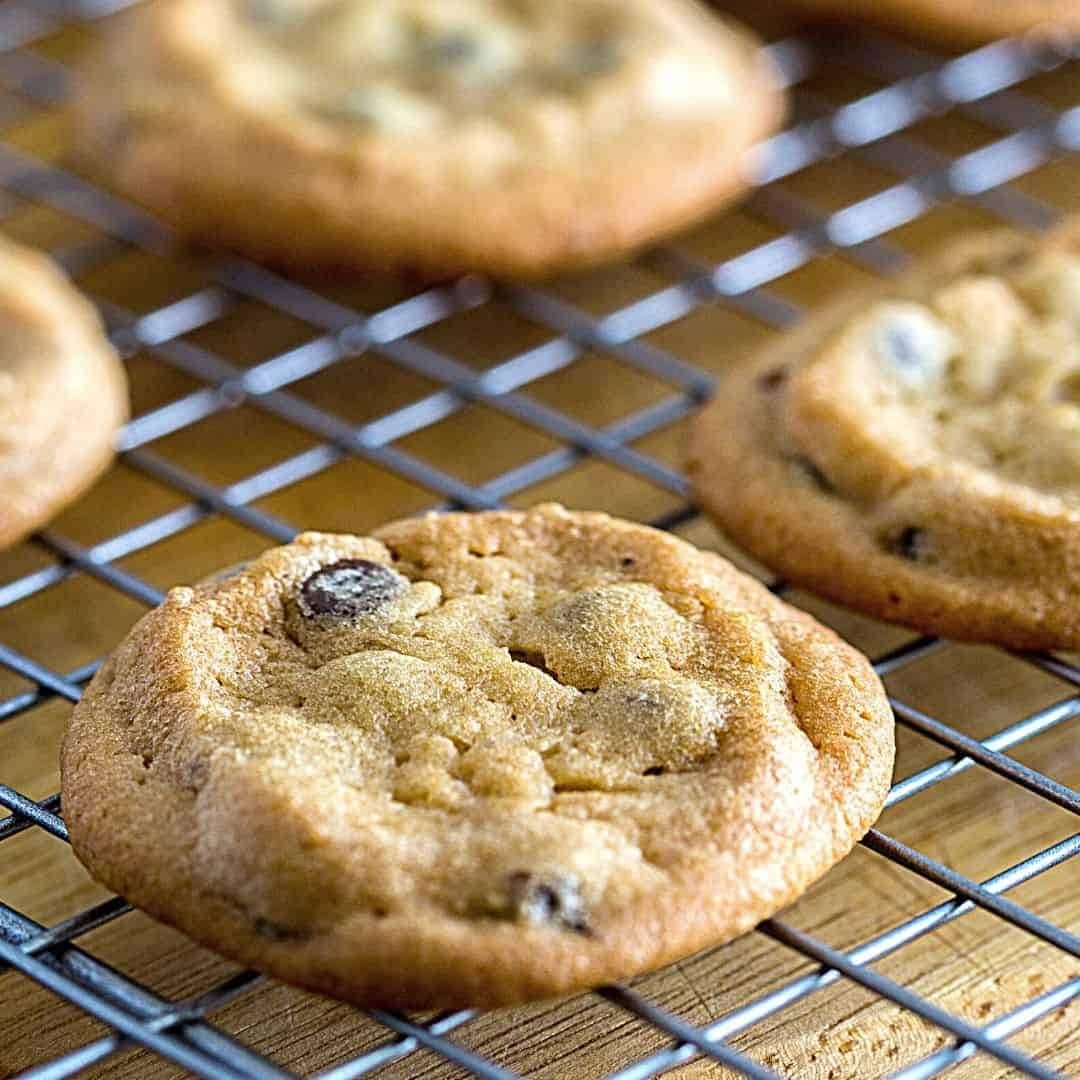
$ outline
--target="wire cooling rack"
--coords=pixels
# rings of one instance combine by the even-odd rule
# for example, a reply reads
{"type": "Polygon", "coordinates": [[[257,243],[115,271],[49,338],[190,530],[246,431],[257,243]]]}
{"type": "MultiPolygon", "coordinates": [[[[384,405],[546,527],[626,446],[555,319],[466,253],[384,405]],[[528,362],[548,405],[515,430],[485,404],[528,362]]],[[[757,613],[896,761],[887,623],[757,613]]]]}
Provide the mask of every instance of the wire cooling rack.
{"type": "MultiPolygon", "coordinates": [[[[139,605],[157,604],[161,588],[138,570],[138,556],[212,521],[229,522],[264,542],[288,540],[297,528],[273,510],[274,498],[348,462],[362,462],[369,477],[400,479],[423,505],[484,508],[532,495],[589,460],[663,495],[665,509],[653,523],[682,530],[696,523],[676,457],[641,448],[688,416],[714,388],[714,372],[657,339],[658,332],[734,312],[763,327],[784,328],[801,314],[780,280],[832,255],[873,274],[895,271],[907,257],[888,234],[954,204],[1031,229],[1051,226],[1061,210],[1031,180],[1080,147],[1075,55],[1062,43],[1005,41],[950,59],[871,34],[782,37],[769,46],[794,93],[794,124],[768,142],[747,212],[769,227],[765,238],[716,255],[679,240],[634,263],[652,284],[596,313],[556,288],[502,285],[471,277],[360,311],[333,291],[291,281],[242,260],[220,257],[191,262],[161,225],[85,182],[35,145],[69,92],[68,39],[88,37],[122,3],[0,2],[0,215],[11,221],[28,208],[58,215],[67,225],[47,247],[84,286],[117,253],[149,252],[160,274],[173,268],[188,285],[177,295],[136,310],[114,288],[107,297],[86,286],[106,315],[115,342],[133,363],[154,364],[161,389],[121,434],[122,466],[170,493],[167,508],[89,509],[96,538],[80,541],[58,526],[37,534],[0,579],[0,671],[26,687],[0,701],[0,729],[77,698],[99,661],[64,670],[47,647],[20,645],[27,605],[81,578],[139,605]],[[192,470],[169,451],[178,436],[237,423],[253,411],[305,436],[303,445],[240,476],[192,470]],[[541,435],[494,477],[410,449],[410,438],[475,407],[541,435]],[[647,377],[664,392],[649,404],[614,418],[545,403],[544,379],[576,368],[597,353],[618,367],[617,378],[647,377]],[[361,420],[302,391],[305,381],[371,356],[418,388],[361,420]],[[491,365],[451,351],[431,335],[460,316],[497,305],[532,330],[491,365]],[[240,305],[256,306],[263,322],[292,328],[257,357],[240,360],[206,342],[240,305]],[[835,207],[816,203],[787,181],[851,161],[876,171],[880,183],[835,207]],[[924,124],[947,112],[971,125],[971,145],[933,139],[924,124]],[[839,79],[839,98],[823,94],[814,79],[824,68],[839,79]]],[[[752,1078],[789,1074],[781,1057],[753,1057],[749,1037],[766,1022],[817,1033],[819,1005],[837,983],[933,1028],[933,1050],[904,1062],[888,1039],[876,1041],[854,1075],[933,1076],[973,1058],[982,1066],[969,1075],[1060,1075],[1010,1040],[1080,997],[1080,942],[1065,920],[1056,923],[1007,895],[1061,868],[1080,851],[1080,833],[1024,848],[1022,856],[978,881],[883,831],[873,830],[862,844],[896,871],[945,890],[937,904],[912,903],[888,928],[839,948],[785,917],[764,921],[754,936],[780,974],[750,982],[693,1020],[649,995],[650,981],[598,989],[611,1029],[635,1025],[651,1036],[604,1075],[641,1080],[699,1058],[752,1078]],[[880,968],[958,922],[983,917],[1038,941],[1066,964],[1045,966],[1066,975],[1004,1006],[992,998],[973,1020],[880,968]]],[[[30,1062],[5,1059],[5,1014],[0,1008],[0,1071],[53,1080],[89,1070],[107,1074],[143,1047],[139,1076],[162,1060],[202,1077],[266,1078],[296,1075],[227,1026],[231,1004],[269,992],[266,979],[247,971],[166,995],[94,953],[95,932],[139,919],[120,898],[103,899],[47,925],[17,909],[0,890],[0,987],[25,977],[101,1023],[77,1029],[62,1051],[30,1062]]],[[[1077,720],[1080,667],[1050,654],[1003,658],[1021,670],[1037,669],[1058,692],[978,737],[894,695],[900,734],[945,749],[894,785],[889,806],[922,799],[963,772],[1030,793],[1025,822],[1080,812],[1080,795],[1019,757],[1027,744],[1077,720]]],[[[469,1010],[431,1017],[345,1010],[316,1074],[338,1080],[396,1069],[395,1075],[513,1077],[517,1058],[476,1048],[468,1033],[482,1019],[469,1010]]],[[[35,799],[6,783],[11,758],[0,755],[0,842],[37,831],[66,840],[58,795],[35,799]]],[[[540,1046],[550,1076],[586,1076],[535,1012],[510,1021],[514,1044],[540,1046]]],[[[878,673],[891,678],[958,647],[906,635],[877,658],[878,673]]],[[[73,1016],[55,1005],[57,1026],[73,1016]]]]}

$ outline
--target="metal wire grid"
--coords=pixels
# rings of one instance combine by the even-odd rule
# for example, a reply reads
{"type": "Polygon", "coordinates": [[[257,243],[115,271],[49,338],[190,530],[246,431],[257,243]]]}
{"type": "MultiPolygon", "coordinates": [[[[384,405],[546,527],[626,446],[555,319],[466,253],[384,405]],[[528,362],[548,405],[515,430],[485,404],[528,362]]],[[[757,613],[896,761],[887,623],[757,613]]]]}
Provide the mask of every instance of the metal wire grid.
{"type": "MultiPolygon", "coordinates": [[[[823,43],[794,38],[770,46],[790,83],[797,87],[826,47],[849,68],[887,84],[838,108],[799,92],[800,122],[768,142],[752,208],[787,231],[718,264],[705,264],[670,246],[645,256],[673,282],[602,317],[594,317],[541,289],[469,278],[422,292],[373,314],[361,313],[240,259],[208,261],[206,286],[140,317],[114,304],[101,305],[121,351],[141,350],[199,381],[200,388],[132,419],[120,439],[125,462],[184,496],[183,505],[88,547],[49,529],[34,538],[52,557],[50,565],[0,585],[0,609],[14,605],[75,575],[89,575],[147,606],[159,602],[160,592],[116,563],[218,514],[277,542],[291,538],[295,527],[251,505],[348,457],[362,458],[430,490],[448,507],[489,508],[593,455],[682,498],[687,494],[684,477],[631,445],[693,411],[713,389],[712,376],[642,337],[709,304],[731,305],[779,328],[799,318],[799,309],[769,290],[769,284],[824,252],[838,251],[876,271],[894,271],[905,257],[882,236],[946,200],[967,198],[1004,220],[1035,228],[1052,224],[1057,212],[1007,183],[1080,146],[1080,106],[1058,111],[1014,89],[1027,79],[1075,60],[1068,47],[1008,40],[947,61],[890,40],[865,35],[823,43]],[[315,435],[319,444],[227,486],[214,486],[150,449],[150,445],[242,400],[315,435]],[[552,435],[563,445],[481,485],[471,485],[393,445],[476,401],[552,435]],[[592,346],[669,384],[672,396],[605,427],[592,427],[530,397],[524,387],[573,363],[592,346]],[[368,349],[441,388],[358,427],[290,392],[290,384],[368,349]],[[413,335],[494,296],[552,333],[545,342],[479,373],[413,335]],[[241,298],[254,299],[313,327],[311,339],[243,370],[184,337],[220,318],[241,298]],[[769,184],[842,152],[854,155],[897,177],[887,188],[825,216],[769,184]],[[962,157],[945,157],[905,132],[922,119],[949,109],[963,109],[999,135],[962,157]]],[[[726,1041],[840,979],[848,979],[935,1024],[951,1037],[945,1047],[893,1075],[909,1080],[933,1076],[981,1051],[1034,1078],[1056,1074],[1009,1043],[1008,1037],[1080,995],[1078,977],[977,1028],[880,974],[869,965],[938,928],[979,908],[1076,957],[1080,939],[1006,898],[1009,891],[1080,853],[1080,832],[982,881],[973,881],[875,829],[863,845],[952,893],[950,898],[844,953],[774,918],[762,923],[759,932],[815,961],[816,969],[698,1028],[620,985],[596,993],[672,1037],[670,1046],[611,1073],[620,1080],[641,1080],[703,1055],[750,1077],[775,1076],[726,1041]]],[[[0,901],[0,972],[12,967],[106,1024],[112,1033],[23,1074],[41,1080],[72,1076],[138,1044],[205,1078],[280,1078],[290,1074],[216,1026],[208,1016],[264,980],[244,971],[190,999],[165,1000],[81,949],[74,940],[131,910],[115,897],[47,928],[0,901]]],[[[946,748],[950,756],[899,781],[888,798],[892,806],[971,768],[987,769],[1060,807],[1080,814],[1080,795],[1007,755],[1008,749],[1080,715],[1080,667],[1052,655],[1021,657],[1071,688],[1069,696],[978,741],[896,699],[892,702],[898,722],[946,748]]],[[[52,253],[70,270],[82,273],[129,245],[168,256],[175,248],[167,229],[67,172],[0,141],[0,197],[48,205],[100,229],[104,239],[52,253]]],[[[63,102],[69,73],[32,47],[66,25],[107,15],[125,0],[83,5],[1,0],[0,16],[0,125],[63,102]]],[[[350,1080],[425,1048],[484,1078],[514,1075],[449,1038],[476,1014],[459,1010],[422,1025],[394,1012],[369,1012],[389,1033],[382,1046],[318,1074],[328,1080],[350,1080]]],[[[0,723],[56,698],[77,701],[97,662],[66,672],[52,670],[0,642],[0,663],[34,686],[0,703],[0,723]]],[[[57,794],[37,802],[0,783],[0,842],[33,827],[66,840],[57,794]]],[[[878,673],[891,673],[941,647],[937,639],[919,638],[876,660],[878,673]]],[[[695,517],[685,504],[653,524],[671,528],[695,517]]]]}

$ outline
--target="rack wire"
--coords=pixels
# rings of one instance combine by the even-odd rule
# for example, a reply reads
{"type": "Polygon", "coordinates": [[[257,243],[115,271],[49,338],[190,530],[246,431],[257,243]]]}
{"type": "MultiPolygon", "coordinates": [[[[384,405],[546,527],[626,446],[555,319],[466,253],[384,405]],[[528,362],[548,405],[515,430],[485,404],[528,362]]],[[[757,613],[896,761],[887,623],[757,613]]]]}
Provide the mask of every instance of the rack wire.
{"type": "MultiPolygon", "coordinates": [[[[639,445],[688,416],[717,387],[714,373],[656,341],[655,333],[694,315],[733,310],[778,330],[797,320],[802,309],[777,288],[780,278],[833,253],[873,273],[894,273],[907,257],[887,234],[946,203],[961,202],[1006,222],[1037,230],[1053,224],[1061,211],[1016,182],[1080,148],[1080,105],[1027,91],[1030,82],[1076,75],[1077,50],[1064,42],[1009,40],[951,59],[866,32],[780,38],[768,47],[794,92],[795,123],[766,144],[749,209],[778,234],[714,261],[672,242],[638,260],[662,282],[598,315],[549,288],[496,283],[469,276],[365,312],[327,293],[237,258],[203,258],[197,285],[141,313],[113,297],[96,296],[118,348],[172,371],[186,389],[137,413],[119,438],[123,464],[172,492],[175,505],[86,544],[50,527],[33,538],[34,565],[0,581],[0,614],[9,612],[81,576],[141,605],[157,604],[162,591],[123,563],[210,520],[224,519],[271,542],[288,540],[297,526],[257,504],[345,461],[358,460],[421,489],[441,507],[477,509],[503,505],[593,458],[666,494],[671,506],[653,524],[683,528],[696,518],[680,471],[639,445]],[[243,405],[307,433],[309,445],[244,476],[219,484],[169,458],[168,439],[243,405]],[[478,483],[403,447],[402,441],[476,405],[542,433],[554,446],[478,483]],[[594,423],[548,404],[534,391],[544,378],[577,365],[592,350],[665,385],[664,397],[605,424],[594,423]],[[360,423],[297,392],[301,381],[369,354],[433,387],[360,423]],[[425,332],[495,302],[543,332],[541,341],[481,368],[430,342],[425,332]],[[243,365],[198,338],[247,301],[304,326],[303,339],[243,365]],[[863,197],[824,212],[780,182],[841,158],[857,160],[883,173],[887,182],[863,197]],[[968,118],[992,135],[961,153],[941,151],[918,132],[921,122],[949,111],[968,118]],[[843,68],[860,88],[841,103],[824,97],[806,83],[825,64],[843,68]]],[[[609,985],[595,992],[615,1010],[657,1032],[656,1048],[619,1065],[610,1077],[644,1080],[701,1057],[753,1078],[776,1073],[732,1042],[844,980],[936,1026],[940,1048],[892,1072],[905,1080],[934,1076],[974,1056],[1034,1078],[1056,1073],[1009,1039],[1080,997],[1080,972],[976,1024],[878,971],[876,963],[978,910],[1076,960],[1080,953],[1077,934],[1009,898],[1010,893],[1080,854],[1080,832],[1036,849],[981,882],[876,828],[862,842],[865,849],[945,891],[946,899],[851,947],[840,949],[780,918],[766,920],[756,933],[811,963],[808,969],[702,1023],[691,1023],[635,987],[609,985]]],[[[247,971],[180,998],[157,993],[76,942],[130,914],[125,901],[111,897],[46,927],[0,898],[0,979],[28,978],[104,1024],[104,1033],[22,1073],[37,1080],[54,1080],[104,1066],[139,1046],[200,1077],[277,1078],[293,1075],[212,1018],[268,981],[247,971]]],[[[896,807],[974,768],[1027,790],[1041,805],[1080,814],[1078,793],[1008,752],[1078,719],[1080,667],[1060,656],[1025,655],[1014,658],[1062,686],[1059,698],[978,739],[894,696],[897,724],[944,749],[945,756],[899,779],[888,799],[896,807]]],[[[169,263],[183,258],[167,228],[6,135],[0,141],[0,221],[25,205],[50,208],[91,229],[51,252],[78,279],[123,251],[144,250],[169,263]]],[[[64,104],[71,72],[50,45],[74,28],[91,35],[126,0],[0,0],[0,129],[8,133],[64,104]]],[[[460,1041],[477,1015],[468,1010],[422,1019],[374,1009],[366,1014],[385,1034],[375,1047],[321,1069],[324,1080],[359,1078],[427,1050],[457,1070],[492,1079],[516,1074],[460,1041]]],[[[0,702],[0,723],[32,715],[56,699],[74,703],[100,661],[65,670],[0,641],[0,666],[29,685],[0,702]]],[[[0,842],[34,829],[66,841],[58,794],[36,800],[6,784],[0,759],[0,842]]],[[[878,673],[890,677],[951,647],[924,637],[905,640],[876,659],[878,673]]],[[[4,1018],[0,1014],[0,1072],[3,1068],[4,1018]]],[[[531,1038],[527,1018],[518,1037],[531,1038]]]]}

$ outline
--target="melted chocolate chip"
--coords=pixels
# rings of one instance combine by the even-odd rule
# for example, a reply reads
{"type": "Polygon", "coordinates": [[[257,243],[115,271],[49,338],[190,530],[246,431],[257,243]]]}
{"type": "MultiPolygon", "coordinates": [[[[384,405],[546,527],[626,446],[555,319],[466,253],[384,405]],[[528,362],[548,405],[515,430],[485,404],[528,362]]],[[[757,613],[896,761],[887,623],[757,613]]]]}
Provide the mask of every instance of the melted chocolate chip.
{"type": "Polygon", "coordinates": [[[311,936],[308,932],[283,926],[271,920],[261,917],[256,917],[253,922],[253,927],[256,934],[266,940],[278,942],[303,940],[311,936]]]}
{"type": "Polygon", "coordinates": [[[878,359],[885,365],[885,369],[909,391],[922,391],[942,378],[946,370],[949,350],[948,337],[942,326],[932,318],[914,314],[891,317],[882,323],[877,334],[876,349],[878,359]]]}
{"type": "Polygon", "coordinates": [[[344,559],[319,569],[303,582],[298,598],[298,607],[302,616],[309,619],[329,618],[347,620],[370,614],[403,593],[408,585],[407,580],[395,571],[381,564],[362,559],[344,559]]]}
{"type": "Polygon", "coordinates": [[[362,125],[377,125],[379,121],[379,112],[378,103],[371,94],[362,89],[351,90],[345,97],[335,101],[314,103],[308,106],[309,111],[323,119],[335,122],[362,125]]]}
{"type": "Polygon", "coordinates": [[[643,773],[644,776],[656,776],[663,775],[666,771],[664,767],[659,765],[657,766],[651,766],[645,769],[643,773]]]}
{"type": "Polygon", "coordinates": [[[573,48],[570,59],[570,66],[578,75],[593,76],[608,73],[615,68],[620,58],[618,45],[612,38],[598,37],[579,43],[573,48]]]}
{"type": "Polygon", "coordinates": [[[917,368],[921,366],[922,354],[909,328],[899,325],[892,324],[885,327],[883,334],[885,343],[891,357],[900,367],[917,368]]]}
{"type": "Polygon", "coordinates": [[[764,391],[769,392],[775,391],[784,385],[787,381],[789,377],[789,373],[786,368],[780,367],[764,373],[758,376],[756,381],[759,388],[764,391]]]}
{"type": "Polygon", "coordinates": [[[527,871],[518,871],[509,875],[508,890],[511,911],[514,917],[533,925],[545,925],[554,926],[588,936],[593,934],[585,916],[584,904],[576,880],[569,876],[555,876],[543,879],[527,871]]]}
{"type": "Polygon", "coordinates": [[[450,66],[464,64],[479,54],[479,42],[475,36],[465,31],[453,31],[424,42],[421,51],[421,60],[427,63],[450,66]]]}
{"type": "Polygon", "coordinates": [[[245,0],[244,10],[248,18],[254,23],[260,25],[272,25],[276,20],[278,5],[272,0],[245,0]]]}
{"type": "Polygon", "coordinates": [[[279,29],[287,26],[299,20],[299,12],[278,0],[246,0],[244,7],[247,17],[253,24],[270,29],[279,29]]]}
{"type": "Polygon", "coordinates": [[[1031,261],[1032,251],[1025,249],[1017,249],[1002,255],[993,255],[978,260],[977,268],[980,272],[989,273],[1004,271],[1013,272],[1021,269],[1031,261]]]}
{"type": "Polygon", "coordinates": [[[1056,384],[1053,388],[1052,393],[1053,400],[1073,404],[1080,404],[1080,371],[1073,370],[1056,384]]]}
{"type": "Polygon", "coordinates": [[[835,489],[830,481],[811,459],[803,456],[790,457],[791,464],[808,480],[823,493],[832,493],[835,489]]]}
{"type": "Polygon", "coordinates": [[[918,562],[926,561],[929,555],[926,532],[919,528],[910,526],[897,533],[891,543],[892,549],[896,555],[909,561],[918,562]]]}

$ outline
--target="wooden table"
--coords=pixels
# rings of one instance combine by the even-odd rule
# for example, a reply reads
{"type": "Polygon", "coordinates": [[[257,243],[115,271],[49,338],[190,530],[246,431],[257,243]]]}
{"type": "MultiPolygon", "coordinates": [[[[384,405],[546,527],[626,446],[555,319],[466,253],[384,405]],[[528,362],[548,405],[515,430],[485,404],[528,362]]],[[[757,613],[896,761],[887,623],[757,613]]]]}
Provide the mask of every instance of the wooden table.
{"type": "MultiPolygon", "coordinates": [[[[942,1031],[842,980],[753,1027],[732,1044],[785,1075],[833,1079],[884,1074],[948,1043],[942,1031]]],[[[963,1017],[982,1024],[1080,972],[1062,953],[989,915],[975,911],[931,933],[876,964],[879,971],[963,1017]]],[[[984,879],[1076,829],[1068,813],[977,767],[885,812],[881,829],[976,880],[984,879]]],[[[581,997],[484,1015],[454,1033],[460,1043],[528,1076],[588,1080],[670,1043],[668,1038],[596,996],[581,997]]],[[[983,737],[1069,694],[1068,686],[1023,661],[992,650],[949,645],[887,679],[890,691],[971,736],[983,737]]],[[[289,1069],[311,1073],[386,1040],[387,1032],[348,1006],[268,983],[214,1015],[215,1022],[289,1069]]],[[[0,612],[0,641],[57,671],[68,671],[110,650],[144,609],[93,576],[79,573],[0,612]]],[[[942,901],[942,889],[861,847],[782,916],[838,948],[849,948],[942,901]]],[[[813,968],[805,958],[756,933],[635,981],[636,990],[694,1024],[707,1022],[813,968]]],[[[435,494],[360,458],[342,455],[332,467],[257,501],[256,506],[296,526],[359,532],[438,502],[435,494]]],[[[766,200],[718,217],[679,240],[680,251],[713,262],[782,232],[779,217],[811,208],[825,213],[892,183],[894,178],[854,154],[797,171],[766,200]]],[[[214,485],[226,485],[318,444],[313,436],[244,401],[156,441],[147,449],[214,485]]],[[[485,405],[465,403],[440,422],[402,438],[394,445],[474,485],[561,447],[557,439],[485,405]]],[[[201,992],[234,970],[232,965],[136,912],[81,938],[78,944],[162,994],[177,998],[201,992]]],[[[0,845],[0,900],[50,925],[105,897],[60,842],[34,828],[0,845]]],[[[0,974],[0,1077],[99,1037],[101,1026],[19,975],[0,974]]],[[[671,396],[673,388],[602,351],[590,350],[570,366],[526,387],[530,396],[595,426],[671,396]]],[[[52,523],[55,534],[88,546],[191,501],[135,464],[120,463],[84,498],[52,523]]],[[[120,560],[117,565],[159,589],[197,579],[266,547],[267,538],[212,513],[187,530],[120,560]]],[[[357,425],[439,388],[370,352],[347,360],[289,389],[357,425]]],[[[602,461],[584,457],[556,476],[511,497],[516,506],[551,498],[645,520],[679,509],[683,499],[602,461]]],[[[180,298],[206,284],[198,261],[126,250],[78,277],[92,295],[141,313],[180,298]]],[[[416,337],[479,370],[551,337],[551,333],[499,298],[417,333],[416,337]]],[[[0,781],[38,799],[57,789],[56,751],[70,706],[55,699],[0,725],[0,781]]],[[[646,340],[719,374],[775,331],[729,306],[709,304],[646,340]]],[[[312,327],[253,302],[238,301],[224,316],[186,338],[242,368],[313,337],[312,327]]],[[[669,282],[648,260],[552,283],[551,292],[594,314],[614,309],[669,282]]],[[[11,235],[55,251],[98,239],[98,231],[54,208],[18,203],[1,226],[11,235]]],[[[1080,1071],[1080,1005],[1044,1017],[1012,1041],[1066,1074],[1080,1071]]],[[[870,275],[856,256],[819,258],[776,283],[772,295],[803,306],[870,275]]],[[[1035,912],[1075,931],[1080,924],[1080,873],[1065,863],[1009,894],[1035,912]]],[[[924,251],[992,218],[976,205],[942,205],[887,236],[889,250],[924,251]]],[[[129,358],[134,406],[139,415],[201,387],[198,382],[145,351],[129,358]]],[[[1080,784],[1080,746],[1074,722],[1027,741],[1012,751],[1018,759],[1073,787],[1080,784]]],[[[67,122],[61,109],[32,109],[5,132],[9,144],[50,161],[63,161],[67,122]]],[[[1080,209],[1080,170],[1075,159],[1049,164],[1020,179],[1014,189],[1064,209],[1080,209]]],[[[913,134],[942,153],[963,153],[996,136],[974,119],[953,114],[919,123],[913,134]]],[[[796,594],[795,598],[874,656],[911,637],[796,594]]],[[[373,279],[319,286],[336,298],[370,312],[407,293],[399,284],[373,279]]],[[[806,92],[825,100],[848,100],[874,87],[866,78],[835,64],[810,76],[806,92]]],[[[0,555],[0,584],[55,562],[47,546],[31,541],[0,555]]],[[[156,1079],[178,1071],[141,1051],[113,1058],[93,1075],[156,1079]]],[[[944,756],[941,748],[901,727],[897,777],[906,776],[944,756]]],[[[677,469],[686,428],[685,419],[636,442],[636,448],[677,469]]],[[[1058,73],[1033,80],[1024,91],[1060,107],[1080,101],[1080,77],[1058,73]]],[[[422,1051],[377,1075],[445,1078],[459,1072],[422,1051]]],[[[37,45],[39,53],[66,62],[82,48],[86,34],[70,29],[37,45]]],[[[677,530],[695,543],[727,550],[716,530],[695,518],[677,530]]],[[[1006,1068],[983,1054],[957,1071],[968,1078],[1005,1076],[1006,1068]]],[[[0,699],[28,689],[26,681],[0,669],[0,699]]],[[[697,1061],[679,1075],[722,1075],[721,1067],[697,1061]]]]}

